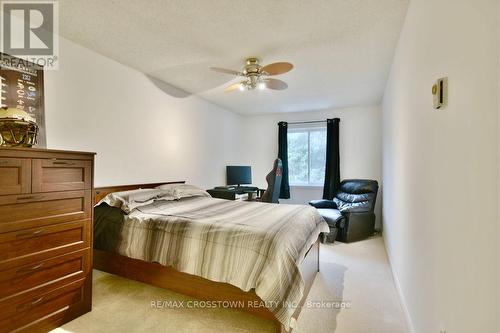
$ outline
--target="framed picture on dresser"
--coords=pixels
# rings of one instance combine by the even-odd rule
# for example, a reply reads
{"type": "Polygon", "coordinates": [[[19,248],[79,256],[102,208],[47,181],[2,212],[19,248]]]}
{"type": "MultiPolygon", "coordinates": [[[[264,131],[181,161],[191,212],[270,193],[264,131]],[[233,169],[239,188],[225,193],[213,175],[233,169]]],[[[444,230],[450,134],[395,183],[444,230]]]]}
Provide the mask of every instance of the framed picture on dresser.
{"type": "Polygon", "coordinates": [[[45,122],[44,107],[44,72],[43,67],[28,61],[0,52],[0,79],[1,83],[0,90],[0,108],[5,109],[23,111],[27,113],[28,117],[36,122],[38,129],[36,148],[46,148],[45,122]]]}

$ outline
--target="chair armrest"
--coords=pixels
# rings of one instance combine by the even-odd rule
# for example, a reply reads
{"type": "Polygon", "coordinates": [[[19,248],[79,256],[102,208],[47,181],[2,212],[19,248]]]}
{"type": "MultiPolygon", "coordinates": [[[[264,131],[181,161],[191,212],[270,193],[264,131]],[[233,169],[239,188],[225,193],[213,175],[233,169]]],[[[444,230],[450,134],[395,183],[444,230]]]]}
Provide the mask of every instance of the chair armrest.
{"type": "Polygon", "coordinates": [[[331,200],[322,199],[320,200],[313,200],[309,202],[309,206],[310,205],[316,208],[322,208],[337,209],[337,206],[335,202],[331,200]]]}

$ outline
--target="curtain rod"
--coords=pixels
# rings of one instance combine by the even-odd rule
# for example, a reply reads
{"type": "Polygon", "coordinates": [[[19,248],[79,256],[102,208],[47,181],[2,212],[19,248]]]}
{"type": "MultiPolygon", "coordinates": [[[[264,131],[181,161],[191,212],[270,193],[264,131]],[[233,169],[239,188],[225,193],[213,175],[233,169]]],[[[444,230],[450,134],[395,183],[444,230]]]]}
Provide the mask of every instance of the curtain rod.
{"type": "Polygon", "coordinates": [[[319,123],[324,123],[328,121],[326,120],[320,120],[316,121],[310,121],[294,122],[288,122],[288,124],[302,124],[319,123]]]}

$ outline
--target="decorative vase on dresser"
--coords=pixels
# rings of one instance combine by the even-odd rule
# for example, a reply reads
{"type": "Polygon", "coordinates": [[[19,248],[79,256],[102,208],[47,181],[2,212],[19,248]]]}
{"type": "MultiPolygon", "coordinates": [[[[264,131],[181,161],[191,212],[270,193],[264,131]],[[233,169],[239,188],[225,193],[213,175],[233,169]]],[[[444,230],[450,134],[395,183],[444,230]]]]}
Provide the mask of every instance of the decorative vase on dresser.
{"type": "Polygon", "coordinates": [[[29,332],[46,332],[67,322],[91,310],[92,264],[92,210],[94,153],[64,151],[30,148],[0,148],[0,332],[24,331],[29,332]]]}

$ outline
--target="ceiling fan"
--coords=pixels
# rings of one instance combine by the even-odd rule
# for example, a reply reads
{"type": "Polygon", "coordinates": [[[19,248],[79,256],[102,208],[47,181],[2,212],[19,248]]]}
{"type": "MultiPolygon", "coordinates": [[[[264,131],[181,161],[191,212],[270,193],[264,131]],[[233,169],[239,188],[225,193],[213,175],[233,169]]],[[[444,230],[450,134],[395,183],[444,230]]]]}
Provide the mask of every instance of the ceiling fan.
{"type": "Polygon", "coordinates": [[[267,77],[271,76],[283,74],[289,71],[293,68],[293,64],[286,62],[278,62],[263,66],[259,64],[259,59],[255,57],[246,58],[246,65],[239,71],[215,67],[210,67],[211,70],[222,73],[244,77],[243,81],[231,85],[225,88],[224,92],[230,92],[236,90],[253,90],[257,88],[260,89],[284,90],[288,87],[287,83],[281,80],[267,77]]]}

